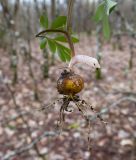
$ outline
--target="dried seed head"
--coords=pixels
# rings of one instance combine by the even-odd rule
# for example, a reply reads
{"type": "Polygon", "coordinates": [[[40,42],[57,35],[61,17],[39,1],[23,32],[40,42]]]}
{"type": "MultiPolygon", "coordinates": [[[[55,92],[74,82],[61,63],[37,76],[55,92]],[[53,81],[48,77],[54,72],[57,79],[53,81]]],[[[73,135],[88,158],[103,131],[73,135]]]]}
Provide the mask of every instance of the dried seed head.
{"type": "Polygon", "coordinates": [[[84,86],[84,82],[83,78],[79,75],[78,75],[71,71],[68,71],[64,70],[64,71],[61,75],[57,82],[57,87],[58,91],[60,94],[69,95],[74,95],[78,93],[82,90],[84,86]]]}

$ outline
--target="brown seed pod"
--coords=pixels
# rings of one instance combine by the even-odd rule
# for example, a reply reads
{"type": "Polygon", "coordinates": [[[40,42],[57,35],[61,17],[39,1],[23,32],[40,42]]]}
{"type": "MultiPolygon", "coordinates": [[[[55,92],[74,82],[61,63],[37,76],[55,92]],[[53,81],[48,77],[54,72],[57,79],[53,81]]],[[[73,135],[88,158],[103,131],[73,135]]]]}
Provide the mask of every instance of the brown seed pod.
{"type": "Polygon", "coordinates": [[[64,70],[61,74],[61,75],[57,82],[57,88],[59,93],[65,95],[74,95],[80,92],[84,87],[84,82],[83,78],[79,75],[78,75],[71,71],[64,70]]]}

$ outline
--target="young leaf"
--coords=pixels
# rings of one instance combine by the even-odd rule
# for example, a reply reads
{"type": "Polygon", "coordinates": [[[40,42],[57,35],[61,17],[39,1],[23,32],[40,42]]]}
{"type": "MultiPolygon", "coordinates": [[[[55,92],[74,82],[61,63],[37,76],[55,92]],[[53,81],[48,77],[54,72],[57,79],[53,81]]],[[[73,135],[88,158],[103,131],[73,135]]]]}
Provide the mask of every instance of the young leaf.
{"type": "Polygon", "coordinates": [[[64,50],[66,60],[69,61],[71,60],[71,56],[69,51],[64,50]]]}
{"type": "Polygon", "coordinates": [[[66,16],[60,16],[56,18],[52,23],[51,28],[54,29],[62,27],[65,25],[66,25],[66,16]]]}
{"type": "Polygon", "coordinates": [[[105,13],[105,16],[103,18],[103,33],[105,37],[105,38],[109,39],[110,37],[110,27],[108,17],[105,13]]]}
{"type": "MultiPolygon", "coordinates": [[[[67,42],[67,40],[65,36],[58,36],[53,39],[60,42],[68,43],[67,42]]],[[[71,37],[73,43],[78,43],[79,41],[80,40],[76,37],[72,36],[71,37]]]]}
{"type": "Polygon", "coordinates": [[[117,4],[118,3],[112,0],[106,0],[106,5],[105,3],[106,7],[106,14],[109,15],[113,10],[116,6],[117,4]]]}
{"type": "Polygon", "coordinates": [[[48,17],[47,16],[43,16],[43,14],[40,18],[40,24],[42,27],[47,29],[48,27],[48,17]]]}
{"type": "Polygon", "coordinates": [[[48,38],[47,41],[48,39],[48,44],[50,49],[52,53],[55,53],[56,51],[56,44],[54,40],[48,38]]]}
{"type": "Polygon", "coordinates": [[[67,41],[66,37],[62,35],[63,36],[58,36],[54,38],[54,40],[62,42],[67,42],[67,41]]]}
{"type": "Polygon", "coordinates": [[[97,8],[97,9],[94,16],[94,20],[97,22],[101,21],[103,17],[105,10],[105,2],[102,2],[97,8]]]}
{"type": "Polygon", "coordinates": [[[71,54],[71,50],[66,47],[62,46],[62,49],[65,55],[65,57],[66,61],[70,61],[71,57],[70,52],[71,54]]]}
{"type": "Polygon", "coordinates": [[[58,53],[62,61],[70,61],[71,57],[70,52],[72,51],[70,49],[56,42],[56,46],[57,46],[58,53]]]}
{"type": "Polygon", "coordinates": [[[66,52],[71,52],[71,50],[65,46],[61,44],[56,42],[57,46],[61,47],[62,49],[68,51],[66,52]]]}
{"type": "Polygon", "coordinates": [[[95,14],[94,18],[96,22],[102,21],[103,29],[103,33],[105,37],[105,38],[109,39],[110,35],[110,30],[109,19],[109,15],[115,7],[117,4],[117,3],[112,0],[104,0],[98,7],[95,14]]]}
{"type": "Polygon", "coordinates": [[[46,45],[47,41],[45,37],[44,40],[43,38],[40,42],[40,49],[44,49],[46,45]]]}
{"type": "Polygon", "coordinates": [[[79,41],[79,39],[77,37],[73,36],[71,36],[73,44],[74,43],[78,43],[79,41]]]}
{"type": "Polygon", "coordinates": [[[59,56],[62,61],[66,62],[65,53],[64,53],[62,48],[58,46],[57,47],[57,52],[59,56]]]}

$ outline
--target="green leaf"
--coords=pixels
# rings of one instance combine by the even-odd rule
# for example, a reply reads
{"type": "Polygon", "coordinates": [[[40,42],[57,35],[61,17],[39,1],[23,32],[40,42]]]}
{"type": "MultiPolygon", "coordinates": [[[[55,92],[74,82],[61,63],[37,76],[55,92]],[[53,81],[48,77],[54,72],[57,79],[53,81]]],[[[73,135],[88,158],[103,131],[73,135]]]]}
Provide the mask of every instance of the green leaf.
{"type": "Polygon", "coordinates": [[[109,14],[110,14],[117,4],[115,1],[111,0],[104,0],[97,8],[96,12],[95,13],[94,20],[97,22],[102,21],[103,29],[103,33],[105,38],[109,39],[110,35],[110,31],[109,18],[109,14]]]}
{"type": "Polygon", "coordinates": [[[65,50],[64,50],[66,61],[70,61],[71,60],[71,56],[69,51],[65,50]]]}
{"type": "Polygon", "coordinates": [[[74,43],[78,43],[79,41],[79,39],[77,37],[73,36],[71,36],[73,44],[74,43]]]}
{"type": "Polygon", "coordinates": [[[62,42],[67,42],[67,40],[65,36],[58,36],[54,38],[54,40],[62,42]]]}
{"type": "Polygon", "coordinates": [[[45,37],[44,40],[43,38],[40,42],[40,49],[44,49],[46,45],[47,41],[45,37]]]}
{"type": "Polygon", "coordinates": [[[103,19],[103,33],[105,38],[108,39],[110,38],[110,27],[108,17],[106,14],[103,19]]]}
{"type": "Polygon", "coordinates": [[[40,24],[42,27],[47,29],[48,27],[48,17],[47,16],[43,16],[43,14],[40,18],[40,24]]]}
{"type": "Polygon", "coordinates": [[[69,53],[71,52],[71,50],[65,46],[59,43],[55,43],[58,45],[60,46],[58,47],[60,47],[64,50],[69,53]]]}
{"type": "Polygon", "coordinates": [[[65,25],[66,25],[66,16],[60,16],[56,18],[52,23],[51,28],[54,29],[62,27],[65,25]]]}
{"type": "Polygon", "coordinates": [[[66,62],[65,54],[62,48],[58,46],[57,47],[57,52],[59,56],[62,61],[66,62]]]}
{"type": "Polygon", "coordinates": [[[105,0],[106,4],[105,2],[106,12],[106,14],[109,15],[113,10],[116,6],[117,4],[118,3],[112,0],[105,0]]]}
{"type": "MultiPolygon", "coordinates": [[[[60,42],[68,43],[67,42],[67,40],[65,36],[58,36],[53,39],[60,42]]],[[[76,37],[72,36],[71,37],[73,43],[78,43],[79,41],[80,40],[76,37]]]]}
{"type": "Polygon", "coordinates": [[[47,40],[48,40],[49,49],[50,49],[52,53],[55,53],[56,51],[56,44],[54,40],[48,38],[47,40]]]}
{"type": "Polygon", "coordinates": [[[105,10],[105,2],[102,2],[97,8],[94,16],[94,20],[97,22],[101,21],[103,17],[105,10]]]}
{"type": "Polygon", "coordinates": [[[58,43],[56,43],[58,54],[61,60],[65,62],[68,61],[70,61],[71,57],[70,52],[71,54],[71,50],[68,48],[58,43]]]}

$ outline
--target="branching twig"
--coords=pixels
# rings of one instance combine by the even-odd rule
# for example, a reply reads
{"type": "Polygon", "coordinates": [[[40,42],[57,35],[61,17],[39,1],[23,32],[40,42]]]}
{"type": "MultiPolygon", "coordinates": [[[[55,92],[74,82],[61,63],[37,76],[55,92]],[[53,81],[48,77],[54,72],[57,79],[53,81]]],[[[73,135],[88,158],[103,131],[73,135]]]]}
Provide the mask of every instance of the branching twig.
{"type": "Polygon", "coordinates": [[[69,46],[72,52],[71,52],[71,56],[73,57],[73,56],[75,56],[74,47],[70,35],[67,31],[61,30],[60,29],[47,29],[47,30],[42,31],[37,34],[36,37],[45,37],[45,36],[47,33],[61,33],[65,35],[66,39],[67,39],[69,46]],[[45,34],[45,35],[44,34],[45,34]]]}
{"type": "Polygon", "coordinates": [[[48,29],[41,32],[36,35],[36,37],[46,37],[44,36],[48,33],[60,33],[64,34],[66,38],[68,43],[71,50],[71,57],[74,57],[75,55],[74,47],[71,37],[72,20],[72,12],[74,1],[75,0],[69,0],[68,2],[68,6],[67,21],[67,25],[66,30],[56,29],[48,29]]]}

